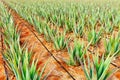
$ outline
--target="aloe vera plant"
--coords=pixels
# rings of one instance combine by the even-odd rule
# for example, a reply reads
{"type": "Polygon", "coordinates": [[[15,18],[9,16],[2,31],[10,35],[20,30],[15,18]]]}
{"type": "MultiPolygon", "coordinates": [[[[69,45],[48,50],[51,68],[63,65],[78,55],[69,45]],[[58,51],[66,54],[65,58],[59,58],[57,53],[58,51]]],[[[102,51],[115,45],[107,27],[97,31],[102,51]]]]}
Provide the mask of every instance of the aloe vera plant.
{"type": "Polygon", "coordinates": [[[109,20],[105,23],[105,32],[108,33],[112,33],[113,29],[113,26],[109,20]]]}
{"type": "Polygon", "coordinates": [[[89,42],[92,41],[91,44],[94,45],[97,43],[99,42],[97,41],[99,41],[101,37],[100,37],[102,33],[102,29],[103,31],[102,27],[98,33],[93,29],[89,32],[88,33],[88,40],[89,42]]]}
{"type": "Polygon", "coordinates": [[[116,12],[115,11],[116,14],[115,15],[117,16],[113,17],[113,25],[118,28],[119,28],[120,21],[120,17],[118,13],[116,12]]]}
{"type": "Polygon", "coordinates": [[[53,37],[54,38],[56,34],[56,30],[50,29],[50,27],[46,24],[45,28],[44,29],[44,36],[46,40],[46,41],[50,42],[53,41],[53,37]]]}
{"type": "Polygon", "coordinates": [[[80,43],[76,42],[74,44],[74,48],[68,47],[68,51],[70,58],[69,62],[67,63],[70,65],[75,65],[80,63],[79,60],[79,59],[83,59],[84,55],[86,52],[84,48],[84,47],[83,43],[82,46],[80,43]]]}
{"type": "Polygon", "coordinates": [[[65,48],[66,48],[67,41],[65,41],[65,37],[62,35],[58,36],[56,36],[53,41],[54,42],[54,46],[56,50],[61,50],[65,48]]]}
{"type": "Polygon", "coordinates": [[[116,37],[110,36],[112,37],[108,40],[106,40],[104,44],[105,46],[106,55],[112,54],[111,55],[115,53],[117,54],[115,55],[120,55],[120,35],[119,35],[116,37]]]}
{"type": "Polygon", "coordinates": [[[61,12],[57,19],[57,26],[62,27],[65,25],[65,18],[63,14],[61,12]]]}
{"type": "Polygon", "coordinates": [[[95,14],[93,12],[94,15],[91,16],[89,21],[91,25],[92,28],[94,28],[97,21],[97,18],[95,14]]]}
{"type": "Polygon", "coordinates": [[[118,69],[109,70],[110,64],[112,61],[114,57],[114,55],[110,56],[111,55],[107,56],[107,58],[104,57],[104,55],[102,55],[102,58],[99,58],[98,53],[92,56],[93,60],[93,62],[91,61],[89,56],[87,56],[87,60],[85,60],[85,58],[83,63],[80,59],[80,61],[82,66],[82,68],[85,74],[87,80],[107,80],[112,74],[118,70],[118,69]],[[87,61],[87,64],[86,62],[87,61]]]}
{"type": "Polygon", "coordinates": [[[35,18],[34,16],[33,20],[33,24],[34,24],[37,31],[41,34],[43,34],[44,29],[43,29],[45,25],[45,22],[43,22],[38,18],[40,17],[35,18]]]}
{"type": "Polygon", "coordinates": [[[73,31],[73,28],[75,24],[75,22],[72,18],[71,20],[65,20],[65,29],[68,33],[69,32],[73,31]]]}
{"type": "Polygon", "coordinates": [[[57,15],[52,15],[51,17],[51,21],[54,25],[57,21],[57,15]]]}
{"type": "Polygon", "coordinates": [[[84,22],[80,23],[79,22],[77,26],[74,26],[74,30],[73,30],[75,35],[78,37],[82,37],[84,32],[84,22]]]}

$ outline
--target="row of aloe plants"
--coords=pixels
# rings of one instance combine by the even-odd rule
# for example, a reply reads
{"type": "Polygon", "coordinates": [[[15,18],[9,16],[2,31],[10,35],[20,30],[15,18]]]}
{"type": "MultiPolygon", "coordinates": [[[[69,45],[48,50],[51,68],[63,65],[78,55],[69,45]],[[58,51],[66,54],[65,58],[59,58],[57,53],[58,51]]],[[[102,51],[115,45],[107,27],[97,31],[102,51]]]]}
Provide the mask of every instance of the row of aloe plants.
{"type": "MultiPolygon", "coordinates": [[[[50,3],[48,3],[43,6],[44,2],[41,2],[38,6],[37,3],[21,4],[15,5],[11,4],[11,6],[15,7],[15,10],[31,23],[35,25],[37,31],[42,34],[45,34],[45,38],[48,34],[44,31],[49,28],[43,29],[46,24],[47,24],[48,28],[49,26],[47,23],[50,22],[51,24],[50,18],[55,15],[64,15],[65,19],[61,22],[66,24],[62,25],[62,28],[63,26],[65,32],[70,32],[72,31],[76,36],[77,37],[84,37],[82,36],[88,37],[88,41],[90,41],[92,35],[93,36],[95,33],[95,37],[97,37],[96,42],[91,44],[93,44],[93,45],[99,41],[100,36],[102,36],[101,32],[102,33],[112,33],[112,32],[116,27],[119,31],[119,20],[120,22],[119,12],[116,11],[119,9],[108,7],[94,6],[98,8],[93,9],[94,5],[85,5],[81,4],[80,6],[76,3],[73,4],[71,3],[67,6],[61,4],[60,2],[56,4],[59,4],[59,6],[55,5],[51,6],[50,3]],[[47,20],[45,19],[46,17],[44,16],[45,23],[44,25],[43,21],[42,12],[44,15],[46,14],[51,14],[47,16],[49,20],[47,20]],[[97,31],[94,30],[96,30],[98,25],[102,28],[102,32],[101,30],[97,31]],[[76,22],[76,17],[73,16],[74,13],[74,16],[76,12],[77,20],[76,22]],[[57,7],[52,7],[54,6],[56,6],[57,7]],[[86,35],[91,34],[88,36],[86,35]],[[86,31],[89,30],[88,32],[86,31]],[[69,18],[68,16],[69,14],[69,18]],[[93,32],[94,34],[92,34],[93,32]],[[97,34],[98,32],[98,36],[97,34]],[[56,9],[57,8],[59,9],[56,9]],[[68,11],[69,10],[71,11],[68,11]]],[[[57,18],[60,16],[57,16],[53,18],[57,18]]],[[[52,31],[55,32],[57,31],[52,31]]],[[[60,20],[59,18],[58,20],[60,20]]],[[[93,40],[95,40],[94,38],[93,40]]]]}
{"type": "MultiPolygon", "coordinates": [[[[11,73],[13,74],[11,75],[14,75],[16,80],[40,80],[45,69],[46,64],[41,71],[40,73],[38,68],[37,70],[37,64],[38,60],[37,59],[33,59],[31,62],[32,56],[32,51],[28,51],[28,49],[24,46],[21,47],[20,44],[20,32],[16,32],[17,27],[15,27],[12,17],[9,12],[8,13],[6,9],[3,4],[3,3],[0,2],[0,19],[1,23],[0,21],[0,26],[3,30],[2,34],[4,35],[4,41],[5,49],[3,53],[4,54],[2,54],[8,68],[7,73],[11,73]]],[[[10,77],[10,75],[8,74],[8,80],[10,77]]]]}
{"type": "MultiPolygon", "coordinates": [[[[62,2],[57,2],[57,4],[56,4],[53,2],[52,6],[51,3],[43,2],[42,1],[39,5],[39,2],[34,2],[36,3],[23,4],[15,5],[15,7],[16,11],[20,13],[20,14],[31,22],[30,20],[30,16],[26,16],[26,15],[30,15],[35,17],[36,19],[36,16],[46,20],[46,22],[49,22],[53,24],[58,26],[63,27],[69,32],[70,31],[74,31],[74,26],[84,24],[83,26],[85,27],[92,28],[97,26],[97,24],[99,24],[103,27],[105,32],[107,33],[111,33],[114,29],[119,27],[120,19],[119,13],[120,12],[116,11],[120,9],[109,7],[112,5],[108,5],[106,8],[105,5],[95,6],[94,5],[94,4],[87,5],[78,3],[67,3],[62,4],[62,2]],[[24,13],[24,14],[21,13],[25,12],[24,13]],[[67,4],[67,6],[65,5],[67,4]],[[57,5],[58,4],[60,5],[57,5]]],[[[36,20],[39,22],[37,19],[36,20]]]]}
{"type": "Polygon", "coordinates": [[[37,29],[40,34],[44,34],[45,37],[48,42],[52,41],[53,42],[55,47],[57,50],[61,50],[67,47],[70,59],[67,63],[71,65],[81,64],[85,73],[87,79],[89,80],[94,78],[95,79],[99,80],[108,78],[109,74],[112,74],[108,72],[108,71],[110,64],[115,56],[120,54],[120,42],[119,44],[120,38],[119,32],[118,35],[115,39],[112,35],[111,38],[107,40],[105,38],[105,52],[103,56],[101,56],[106,58],[103,58],[99,59],[98,56],[93,56],[93,62],[90,61],[88,55],[86,59],[84,57],[89,54],[87,52],[88,47],[91,45],[96,45],[103,36],[104,33],[111,33],[116,27],[119,31],[119,20],[120,22],[119,12],[116,11],[120,9],[118,9],[109,7],[99,6],[95,6],[98,8],[93,8],[95,7],[93,3],[93,5],[86,5],[78,3],[69,3],[70,4],[66,6],[64,5],[68,3],[65,3],[62,6],[61,2],[57,2],[59,5],[57,5],[53,3],[57,1],[51,2],[54,4],[49,3],[43,1],[43,2],[32,3],[26,4],[21,4],[20,2],[18,7],[17,2],[15,6],[13,3],[10,4],[18,13],[32,24],[35,25],[36,31],[37,29]],[[87,35],[88,45],[86,49],[84,45],[85,44],[78,42],[75,41],[74,47],[68,47],[69,39],[67,40],[64,35],[68,32],[72,32],[78,37],[82,37],[87,35]],[[61,35],[57,29],[51,29],[49,24],[47,23],[51,23],[56,26],[63,27],[64,31],[65,34],[63,35],[61,37],[61,35]],[[98,32],[97,30],[98,26],[100,26],[100,30],[98,32]],[[86,65],[86,60],[91,64],[86,65]],[[99,61],[103,62],[102,64],[100,63],[99,62],[99,61]],[[103,67],[108,66],[105,68],[103,67]]]}

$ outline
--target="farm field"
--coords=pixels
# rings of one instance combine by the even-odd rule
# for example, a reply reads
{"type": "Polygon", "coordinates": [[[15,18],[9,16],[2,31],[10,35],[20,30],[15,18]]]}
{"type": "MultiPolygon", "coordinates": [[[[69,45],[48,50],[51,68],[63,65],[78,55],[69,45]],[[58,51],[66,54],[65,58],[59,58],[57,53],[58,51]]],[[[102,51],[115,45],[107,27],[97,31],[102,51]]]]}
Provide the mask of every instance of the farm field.
{"type": "Polygon", "coordinates": [[[116,0],[28,0],[0,0],[0,80],[120,80],[120,1],[116,0]]]}

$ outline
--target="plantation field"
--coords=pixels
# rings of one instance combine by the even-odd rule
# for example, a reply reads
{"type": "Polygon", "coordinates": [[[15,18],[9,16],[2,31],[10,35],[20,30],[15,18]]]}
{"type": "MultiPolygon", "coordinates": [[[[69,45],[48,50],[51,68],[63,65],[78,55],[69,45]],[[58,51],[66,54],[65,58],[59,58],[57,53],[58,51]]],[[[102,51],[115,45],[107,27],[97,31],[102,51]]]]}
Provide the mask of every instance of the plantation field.
{"type": "Polygon", "coordinates": [[[1,0],[0,3],[0,52],[0,80],[40,80],[120,80],[120,1],[116,0],[28,0],[1,0]]]}

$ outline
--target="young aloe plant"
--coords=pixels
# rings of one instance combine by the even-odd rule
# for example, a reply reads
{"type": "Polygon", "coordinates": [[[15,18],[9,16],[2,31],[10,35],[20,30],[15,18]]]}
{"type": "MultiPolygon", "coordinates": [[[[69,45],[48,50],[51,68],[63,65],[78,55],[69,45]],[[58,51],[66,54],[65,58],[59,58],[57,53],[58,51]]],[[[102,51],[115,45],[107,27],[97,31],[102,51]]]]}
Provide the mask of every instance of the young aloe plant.
{"type": "Polygon", "coordinates": [[[54,25],[57,23],[57,15],[55,13],[53,16],[52,14],[51,21],[54,25]]]}
{"type": "Polygon", "coordinates": [[[92,28],[94,28],[97,21],[97,18],[95,14],[94,13],[96,12],[92,13],[92,16],[91,16],[89,21],[92,28]],[[93,16],[93,14],[94,14],[94,15],[93,16]]]}
{"type": "Polygon", "coordinates": [[[106,20],[108,21],[105,23],[105,32],[108,33],[112,33],[113,29],[113,24],[111,24],[110,20],[106,20]]]}
{"type": "Polygon", "coordinates": [[[106,40],[104,46],[105,44],[105,47],[106,55],[110,55],[108,54],[114,55],[112,54],[116,53],[116,55],[120,55],[120,35],[119,35],[116,37],[110,36],[112,37],[108,40],[106,40]]]}
{"type": "Polygon", "coordinates": [[[74,30],[73,30],[75,35],[77,36],[75,37],[82,37],[84,32],[84,20],[82,23],[78,23],[78,25],[76,26],[74,26],[74,30]]]}
{"type": "Polygon", "coordinates": [[[68,52],[70,57],[70,61],[67,63],[70,65],[75,65],[80,63],[79,60],[79,59],[83,59],[84,55],[86,52],[84,48],[84,47],[83,43],[82,46],[79,42],[75,42],[74,44],[74,48],[73,49],[70,47],[68,47],[68,52]]]}
{"type": "Polygon", "coordinates": [[[102,27],[98,33],[93,29],[92,30],[88,32],[88,41],[91,42],[91,45],[96,45],[94,44],[98,43],[98,41],[99,41],[101,37],[100,37],[102,33],[102,29],[103,31],[102,27]]]}
{"type": "Polygon", "coordinates": [[[53,37],[54,38],[56,34],[56,30],[50,29],[50,27],[46,24],[45,28],[44,29],[44,36],[47,42],[49,42],[53,41],[53,37]]]}
{"type": "Polygon", "coordinates": [[[119,14],[115,14],[117,15],[113,18],[113,25],[118,28],[119,28],[120,20],[120,15],[119,14]]]}
{"type": "Polygon", "coordinates": [[[37,18],[33,17],[33,24],[34,24],[37,31],[41,34],[43,34],[44,29],[43,29],[45,25],[45,23],[39,20],[41,19],[38,17],[37,18]]]}
{"type": "Polygon", "coordinates": [[[57,19],[57,24],[59,27],[63,27],[65,24],[65,18],[63,14],[61,13],[57,19]]]}
{"type": "Polygon", "coordinates": [[[73,19],[69,20],[65,20],[65,29],[68,33],[69,32],[73,31],[73,28],[75,24],[75,20],[73,19]]]}
{"type": "Polygon", "coordinates": [[[102,58],[99,58],[98,54],[94,54],[96,55],[93,55],[93,62],[91,61],[89,56],[87,56],[87,64],[85,58],[83,63],[80,59],[80,61],[82,66],[82,68],[85,74],[87,80],[107,80],[112,74],[118,70],[118,69],[109,70],[110,63],[111,63],[114,57],[114,55],[110,56],[110,55],[106,57],[108,58],[104,58],[104,55],[102,55],[102,58]]]}
{"type": "Polygon", "coordinates": [[[56,36],[53,41],[54,42],[54,46],[56,50],[61,50],[65,48],[66,48],[67,41],[66,43],[65,38],[65,36],[61,35],[60,36],[56,36]]]}

